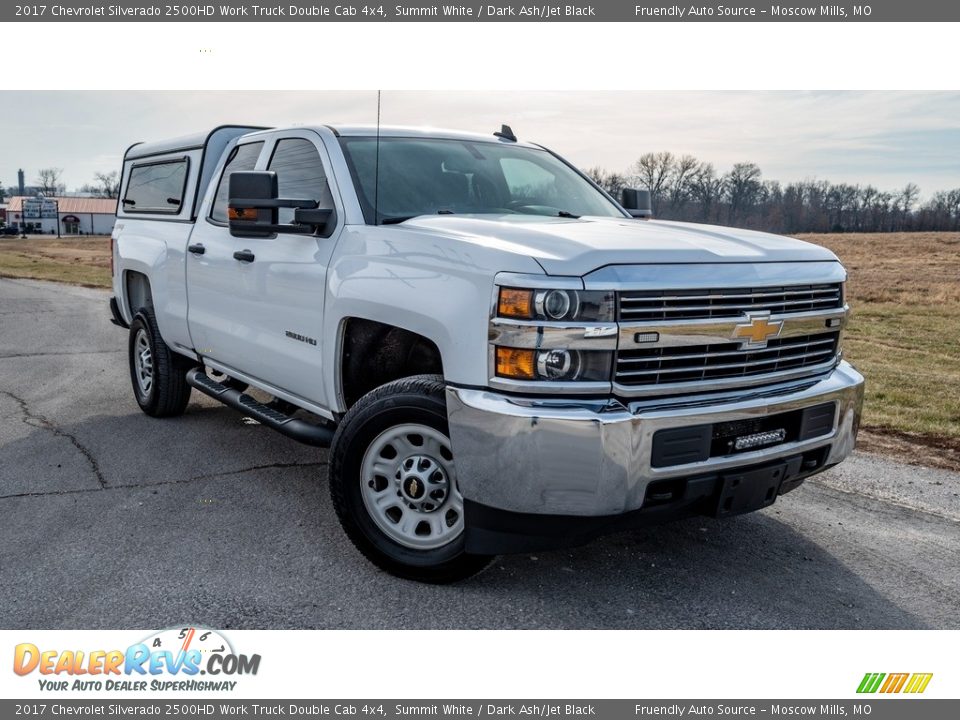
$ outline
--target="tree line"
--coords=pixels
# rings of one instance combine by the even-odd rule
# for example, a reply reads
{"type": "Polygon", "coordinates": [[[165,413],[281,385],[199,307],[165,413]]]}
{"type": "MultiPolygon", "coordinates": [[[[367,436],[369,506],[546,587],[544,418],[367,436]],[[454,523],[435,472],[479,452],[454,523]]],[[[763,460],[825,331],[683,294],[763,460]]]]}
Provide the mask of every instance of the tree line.
{"type": "MultiPolygon", "coordinates": [[[[94,174],[93,182],[82,185],[77,191],[84,195],[101,198],[118,198],[120,183],[119,173],[115,171],[108,172],[98,172],[94,174]]],[[[62,180],[63,168],[50,167],[39,169],[30,190],[49,196],[63,195],[67,189],[62,180]]],[[[14,196],[18,194],[19,190],[16,186],[5,187],[0,182],[0,201],[7,195],[14,196]]]]}
{"type": "Polygon", "coordinates": [[[651,152],[643,155],[624,173],[610,172],[598,166],[585,171],[593,180],[619,200],[622,188],[634,187],[650,189],[654,216],[664,219],[723,224],[780,233],[827,232],[876,232],[960,230],[960,188],[938,192],[922,203],[919,187],[912,182],[895,192],[880,190],[872,185],[833,183],[823,180],[806,180],[784,184],[775,180],[765,180],[758,165],[748,162],[736,163],[728,172],[721,174],[714,165],[690,155],[675,155],[670,152],[651,152]]]}
{"type": "MultiPolygon", "coordinates": [[[[921,203],[919,187],[913,182],[894,192],[880,190],[872,185],[834,183],[824,180],[807,180],[783,184],[775,180],[765,180],[758,165],[747,162],[737,163],[726,173],[720,174],[712,163],[702,161],[691,155],[678,155],[666,151],[645,153],[624,173],[610,172],[600,167],[589,168],[586,172],[593,180],[619,200],[623,187],[638,187],[650,190],[654,216],[665,219],[723,224],[780,233],[827,232],[876,232],[960,230],[960,188],[937,192],[921,203]]],[[[121,179],[117,171],[95,173],[93,181],[82,186],[80,192],[94,197],[117,198],[121,179]]],[[[61,168],[44,168],[37,172],[34,188],[46,196],[64,193],[61,168]]],[[[16,195],[17,189],[10,187],[5,194],[16,195]]],[[[5,191],[0,183],[0,200],[5,191]]]]}

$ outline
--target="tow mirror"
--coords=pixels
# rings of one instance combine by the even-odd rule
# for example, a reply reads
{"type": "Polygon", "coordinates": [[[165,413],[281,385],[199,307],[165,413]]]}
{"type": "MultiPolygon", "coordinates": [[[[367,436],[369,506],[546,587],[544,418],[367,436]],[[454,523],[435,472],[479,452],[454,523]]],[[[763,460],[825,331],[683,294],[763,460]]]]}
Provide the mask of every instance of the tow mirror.
{"type": "Polygon", "coordinates": [[[269,228],[278,223],[278,207],[274,204],[278,198],[278,184],[275,172],[234,172],[229,176],[228,195],[228,217],[231,234],[243,237],[260,237],[272,235],[274,231],[269,228]]]}
{"type": "Polygon", "coordinates": [[[621,193],[621,205],[626,210],[635,218],[649,218],[653,216],[650,190],[624,188],[621,193]]]}
{"type": "Polygon", "coordinates": [[[269,171],[233,172],[229,177],[228,194],[228,220],[231,234],[237,237],[268,237],[276,233],[317,234],[323,237],[329,237],[336,226],[336,214],[333,208],[320,209],[316,200],[302,199],[278,199],[278,183],[276,173],[269,171]],[[278,224],[278,212],[280,208],[294,208],[293,224],[278,224]]]}

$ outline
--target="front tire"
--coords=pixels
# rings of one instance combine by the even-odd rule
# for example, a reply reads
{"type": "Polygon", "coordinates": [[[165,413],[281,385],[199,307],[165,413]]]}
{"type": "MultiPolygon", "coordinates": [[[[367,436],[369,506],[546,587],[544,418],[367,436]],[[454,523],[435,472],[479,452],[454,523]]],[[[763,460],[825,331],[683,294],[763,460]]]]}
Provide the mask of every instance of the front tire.
{"type": "Polygon", "coordinates": [[[343,418],[331,445],[329,477],[331,496],[339,520],[350,540],[368,559],[382,569],[400,577],[430,583],[451,583],[481,572],[493,558],[465,553],[463,501],[458,489],[446,413],[444,384],[440,376],[421,375],[395,381],[377,388],[360,399],[343,418]]]}
{"type": "Polygon", "coordinates": [[[189,360],[171,350],[161,338],[153,311],[146,307],[139,310],[130,326],[128,350],[131,379],[136,400],[143,412],[153,417],[167,417],[181,415],[187,406],[191,391],[185,376],[191,365],[189,360]]]}

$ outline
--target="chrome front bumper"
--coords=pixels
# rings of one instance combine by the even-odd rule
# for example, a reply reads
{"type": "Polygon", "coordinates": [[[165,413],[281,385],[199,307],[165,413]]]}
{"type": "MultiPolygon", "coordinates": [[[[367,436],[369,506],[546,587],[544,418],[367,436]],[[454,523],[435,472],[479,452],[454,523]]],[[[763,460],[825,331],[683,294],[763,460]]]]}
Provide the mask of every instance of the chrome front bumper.
{"type": "Polygon", "coordinates": [[[863,402],[864,379],[851,365],[842,361],[833,372],[811,385],[777,395],[652,408],[646,404],[632,410],[619,405],[612,409],[609,403],[579,400],[564,402],[542,398],[519,398],[488,391],[448,387],[447,395],[448,414],[460,491],[467,500],[506,511],[542,515],[607,516],[633,511],[642,507],[649,482],[735,469],[770,461],[829,446],[829,454],[820,469],[838,463],[853,451],[863,402]],[[653,468],[651,460],[654,433],[662,429],[750,419],[804,408],[832,401],[837,402],[833,431],[815,438],[666,468],[653,468]]]}

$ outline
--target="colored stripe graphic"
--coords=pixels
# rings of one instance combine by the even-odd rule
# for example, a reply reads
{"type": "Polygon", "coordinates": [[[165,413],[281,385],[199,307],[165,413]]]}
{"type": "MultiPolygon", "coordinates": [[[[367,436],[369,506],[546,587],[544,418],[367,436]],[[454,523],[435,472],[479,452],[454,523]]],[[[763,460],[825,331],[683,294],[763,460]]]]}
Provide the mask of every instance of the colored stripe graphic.
{"type": "Polygon", "coordinates": [[[878,692],[885,693],[899,693],[909,677],[909,673],[891,673],[887,678],[878,692]]]}
{"type": "Polygon", "coordinates": [[[876,692],[885,676],[885,673],[866,673],[856,692],[859,693],[872,693],[876,692]]]}
{"type": "Polygon", "coordinates": [[[933,674],[931,673],[915,673],[912,676],[904,691],[906,693],[923,693],[932,678],[933,674]]]}
{"type": "Polygon", "coordinates": [[[878,692],[886,694],[906,693],[915,694],[923,693],[933,677],[933,673],[892,673],[888,675],[881,673],[866,673],[856,691],[859,694],[870,694],[878,692]]]}

